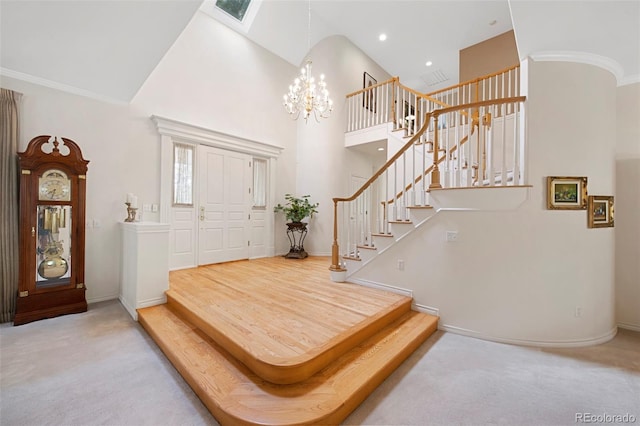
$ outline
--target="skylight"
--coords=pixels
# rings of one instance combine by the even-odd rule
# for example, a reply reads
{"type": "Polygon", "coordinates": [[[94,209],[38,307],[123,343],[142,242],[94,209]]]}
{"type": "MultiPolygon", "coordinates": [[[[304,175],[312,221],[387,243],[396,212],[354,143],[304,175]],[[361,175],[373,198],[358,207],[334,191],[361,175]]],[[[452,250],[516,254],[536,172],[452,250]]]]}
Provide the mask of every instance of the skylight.
{"type": "Polygon", "coordinates": [[[217,0],[215,6],[237,20],[242,22],[252,0],[217,0]]]}

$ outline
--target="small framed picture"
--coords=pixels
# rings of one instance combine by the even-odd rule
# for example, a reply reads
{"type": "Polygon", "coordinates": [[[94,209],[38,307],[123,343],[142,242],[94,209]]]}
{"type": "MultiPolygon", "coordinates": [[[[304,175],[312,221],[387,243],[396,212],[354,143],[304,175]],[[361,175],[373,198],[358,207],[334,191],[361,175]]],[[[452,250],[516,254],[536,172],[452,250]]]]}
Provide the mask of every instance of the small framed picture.
{"type": "Polygon", "coordinates": [[[549,176],[547,179],[547,209],[554,209],[581,210],[587,209],[587,177],[561,177],[549,176]]]}
{"type": "Polygon", "coordinates": [[[364,72],[363,81],[363,106],[367,109],[375,113],[376,111],[376,93],[375,88],[371,87],[377,84],[377,80],[370,75],[366,72],[364,72]]]}
{"type": "Polygon", "coordinates": [[[596,195],[588,197],[588,227],[591,228],[614,227],[614,196],[600,196],[596,195]]]}

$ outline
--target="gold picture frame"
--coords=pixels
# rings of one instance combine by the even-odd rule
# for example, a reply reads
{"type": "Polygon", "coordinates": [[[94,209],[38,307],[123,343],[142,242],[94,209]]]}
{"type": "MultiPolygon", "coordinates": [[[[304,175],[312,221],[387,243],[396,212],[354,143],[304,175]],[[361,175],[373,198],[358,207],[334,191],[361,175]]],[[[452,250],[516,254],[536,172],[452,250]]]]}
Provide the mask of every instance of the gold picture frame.
{"type": "Polygon", "coordinates": [[[603,196],[595,195],[588,197],[588,228],[593,228],[614,227],[614,196],[603,196]]]}
{"type": "Polygon", "coordinates": [[[557,210],[583,210],[587,209],[587,177],[567,177],[547,176],[547,208],[557,210]]]}

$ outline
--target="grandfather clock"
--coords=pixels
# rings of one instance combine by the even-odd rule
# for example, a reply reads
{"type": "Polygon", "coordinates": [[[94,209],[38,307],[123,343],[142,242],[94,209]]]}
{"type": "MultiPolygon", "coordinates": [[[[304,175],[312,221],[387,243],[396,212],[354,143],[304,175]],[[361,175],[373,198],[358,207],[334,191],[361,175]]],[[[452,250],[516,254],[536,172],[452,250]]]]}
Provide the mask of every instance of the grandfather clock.
{"type": "Polygon", "coordinates": [[[87,311],[84,276],[86,172],[89,161],[85,160],[78,145],[70,139],[61,138],[62,144],[54,137],[44,135],[33,138],[24,152],[19,153],[20,185],[20,250],[19,287],[14,326],[60,315],[87,311]]]}

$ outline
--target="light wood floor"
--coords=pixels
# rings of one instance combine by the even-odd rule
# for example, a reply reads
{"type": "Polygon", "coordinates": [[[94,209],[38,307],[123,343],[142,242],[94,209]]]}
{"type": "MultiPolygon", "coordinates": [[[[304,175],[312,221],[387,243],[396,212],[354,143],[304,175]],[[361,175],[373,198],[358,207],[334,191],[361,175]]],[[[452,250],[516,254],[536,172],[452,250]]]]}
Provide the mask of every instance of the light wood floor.
{"type": "Polygon", "coordinates": [[[170,290],[167,294],[170,305],[193,323],[202,329],[263,379],[276,383],[293,383],[304,380],[387,324],[410,310],[411,299],[401,295],[348,283],[334,283],[329,278],[330,259],[325,257],[310,257],[302,260],[276,257],[212,265],[170,273],[170,290]]]}
{"type": "Polygon", "coordinates": [[[171,272],[166,304],[137,310],[139,321],[218,421],[224,425],[283,425],[338,424],[437,329],[437,317],[412,311],[410,297],[348,283],[335,283],[329,280],[329,258],[311,257],[304,260],[275,257],[248,261],[242,261],[171,272]]]}

